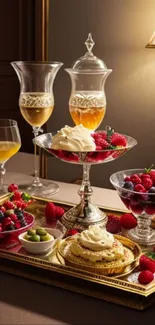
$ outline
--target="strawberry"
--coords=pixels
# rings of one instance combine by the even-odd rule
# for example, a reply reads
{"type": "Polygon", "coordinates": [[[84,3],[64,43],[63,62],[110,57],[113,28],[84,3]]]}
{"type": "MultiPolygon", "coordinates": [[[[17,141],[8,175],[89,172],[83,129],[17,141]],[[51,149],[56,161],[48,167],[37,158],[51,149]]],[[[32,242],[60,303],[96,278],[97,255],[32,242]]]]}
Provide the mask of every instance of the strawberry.
{"type": "Polygon", "coordinates": [[[120,218],[118,216],[114,215],[110,215],[109,214],[108,219],[106,226],[107,231],[113,234],[115,234],[121,232],[122,228],[121,224],[120,223],[120,218]]]}
{"type": "Polygon", "coordinates": [[[16,191],[13,193],[12,200],[20,200],[21,199],[21,195],[23,195],[18,191],[16,191]]]}
{"type": "Polygon", "coordinates": [[[48,202],[46,205],[45,210],[45,215],[47,223],[53,221],[55,218],[56,220],[56,207],[52,202],[48,202]]]}
{"type": "Polygon", "coordinates": [[[153,273],[155,273],[155,260],[154,260],[150,258],[145,255],[141,255],[139,262],[140,268],[142,270],[148,270],[153,273]]]}
{"type": "Polygon", "coordinates": [[[130,213],[127,213],[123,214],[120,218],[120,223],[123,228],[127,229],[131,229],[136,227],[137,225],[137,221],[135,217],[130,213]]]}
{"type": "Polygon", "coordinates": [[[14,192],[14,191],[18,190],[18,185],[16,184],[10,184],[8,187],[8,192],[14,192]]]}
{"type": "Polygon", "coordinates": [[[149,284],[152,280],[153,282],[154,277],[153,273],[148,270],[145,270],[141,272],[140,273],[138,277],[138,279],[139,283],[144,284],[149,284]]]}
{"type": "Polygon", "coordinates": [[[146,192],[146,191],[145,187],[141,184],[136,184],[134,187],[134,191],[139,192],[146,192]]]}
{"type": "Polygon", "coordinates": [[[130,181],[131,181],[135,184],[141,184],[142,182],[141,177],[140,179],[139,175],[135,174],[132,174],[130,177],[130,181]]]}
{"type": "Polygon", "coordinates": [[[5,201],[3,205],[7,211],[8,210],[14,209],[14,204],[10,201],[5,201]]]}
{"type": "Polygon", "coordinates": [[[142,184],[145,188],[147,190],[151,188],[153,184],[153,182],[151,178],[150,177],[146,177],[142,179],[142,184]]]}
{"type": "Polygon", "coordinates": [[[22,208],[23,202],[23,200],[16,200],[12,202],[14,203],[14,205],[18,208],[22,208]]]}
{"type": "Polygon", "coordinates": [[[111,136],[111,140],[110,142],[112,146],[121,146],[126,147],[127,143],[126,139],[123,135],[116,133],[115,133],[111,136]]]}
{"type": "Polygon", "coordinates": [[[73,228],[69,230],[68,229],[67,236],[72,236],[80,232],[76,229],[73,228]]]}
{"type": "Polygon", "coordinates": [[[55,205],[55,210],[56,218],[61,218],[63,216],[64,212],[65,212],[63,208],[56,206],[55,205]]]}

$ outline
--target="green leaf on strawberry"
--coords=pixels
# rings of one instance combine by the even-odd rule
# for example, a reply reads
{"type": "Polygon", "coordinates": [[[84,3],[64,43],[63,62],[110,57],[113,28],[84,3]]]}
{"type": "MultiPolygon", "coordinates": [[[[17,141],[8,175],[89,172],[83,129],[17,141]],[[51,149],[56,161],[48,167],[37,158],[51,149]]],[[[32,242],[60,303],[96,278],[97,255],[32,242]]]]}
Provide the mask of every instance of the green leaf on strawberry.
{"type": "Polygon", "coordinates": [[[144,171],[144,173],[148,174],[154,166],[154,164],[152,164],[149,168],[145,168],[144,171]]]}
{"type": "Polygon", "coordinates": [[[24,192],[22,194],[22,199],[27,202],[31,199],[31,197],[28,193],[24,192]]]}
{"type": "Polygon", "coordinates": [[[146,256],[154,260],[155,260],[155,252],[152,251],[150,252],[145,253],[146,256]]]}

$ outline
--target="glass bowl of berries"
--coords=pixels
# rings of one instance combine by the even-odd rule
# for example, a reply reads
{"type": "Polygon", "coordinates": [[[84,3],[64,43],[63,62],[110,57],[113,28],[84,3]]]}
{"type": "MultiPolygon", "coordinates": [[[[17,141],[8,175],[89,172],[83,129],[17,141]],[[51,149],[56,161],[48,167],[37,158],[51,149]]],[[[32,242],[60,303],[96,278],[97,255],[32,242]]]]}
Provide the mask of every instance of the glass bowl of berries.
{"type": "Polygon", "coordinates": [[[31,227],[34,223],[35,219],[33,215],[25,211],[25,209],[28,205],[24,198],[25,192],[22,199],[22,195],[19,200],[19,192],[15,191],[17,192],[12,192],[9,199],[5,201],[4,201],[2,205],[0,205],[0,248],[12,247],[18,243],[18,236],[23,232],[24,232],[31,227]],[[18,201],[17,199],[18,196],[18,201]]]}
{"type": "Polygon", "coordinates": [[[120,171],[115,173],[111,175],[110,180],[111,183],[117,191],[121,199],[125,205],[132,213],[137,219],[137,226],[132,229],[127,231],[127,236],[136,242],[142,245],[147,246],[153,246],[155,243],[155,230],[151,228],[151,221],[155,214],[155,171],[151,167],[148,169],[133,169],[120,171]]]}

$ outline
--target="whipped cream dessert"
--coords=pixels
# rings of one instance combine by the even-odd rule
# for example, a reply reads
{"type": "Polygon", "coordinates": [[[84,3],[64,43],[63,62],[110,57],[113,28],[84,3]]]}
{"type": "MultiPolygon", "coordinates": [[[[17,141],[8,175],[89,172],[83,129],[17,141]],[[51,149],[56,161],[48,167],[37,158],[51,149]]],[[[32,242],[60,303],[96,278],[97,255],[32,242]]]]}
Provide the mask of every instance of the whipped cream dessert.
{"type": "Polygon", "coordinates": [[[114,260],[121,259],[124,255],[124,248],[122,244],[116,239],[114,237],[111,233],[107,232],[106,228],[102,228],[97,225],[93,225],[95,226],[89,226],[89,228],[74,236],[73,240],[71,244],[70,249],[71,253],[84,259],[92,262],[103,261],[107,262],[112,261],[116,261],[114,260]]]}
{"type": "Polygon", "coordinates": [[[94,151],[96,148],[95,142],[91,134],[90,130],[89,130],[82,125],[78,125],[74,127],[71,127],[67,125],[57,132],[57,134],[52,137],[52,144],[51,148],[55,150],[60,150],[58,149],[74,152],[79,151],[83,152],[83,151],[87,152],[88,151],[94,151]]]}

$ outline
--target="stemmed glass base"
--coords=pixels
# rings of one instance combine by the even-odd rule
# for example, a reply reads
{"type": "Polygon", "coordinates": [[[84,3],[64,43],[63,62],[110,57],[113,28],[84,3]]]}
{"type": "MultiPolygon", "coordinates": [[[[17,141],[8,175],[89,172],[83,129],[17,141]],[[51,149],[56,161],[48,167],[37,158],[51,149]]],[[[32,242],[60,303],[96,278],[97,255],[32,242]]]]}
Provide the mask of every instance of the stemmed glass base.
{"type": "Polygon", "coordinates": [[[151,217],[146,214],[142,215],[137,217],[137,223],[138,221],[137,227],[134,228],[128,231],[127,232],[127,236],[134,241],[141,245],[146,246],[150,246],[148,247],[155,245],[155,229],[154,231],[151,227],[151,217]]]}
{"type": "Polygon", "coordinates": [[[36,184],[35,181],[32,183],[18,184],[19,190],[26,192],[31,195],[44,198],[48,198],[50,199],[55,194],[59,191],[59,187],[56,183],[52,182],[45,182],[47,183],[41,182],[36,184]]]}
{"type": "Polygon", "coordinates": [[[78,192],[81,198],[81,202],[77,205],[66,212],[61,219],[62,224],[68,229],[75,228],[81,230],[81,231],[87,228],[92,225],[97,224],[103,226],[106,224],[107,218],[106,214],[100,210],[97,206],[93,205],[90,201],[90,198],[93,192],[90,184],[89,177],[90,165],[84,163],[83,168],[83,179],[82,184],[78,192]]]}

